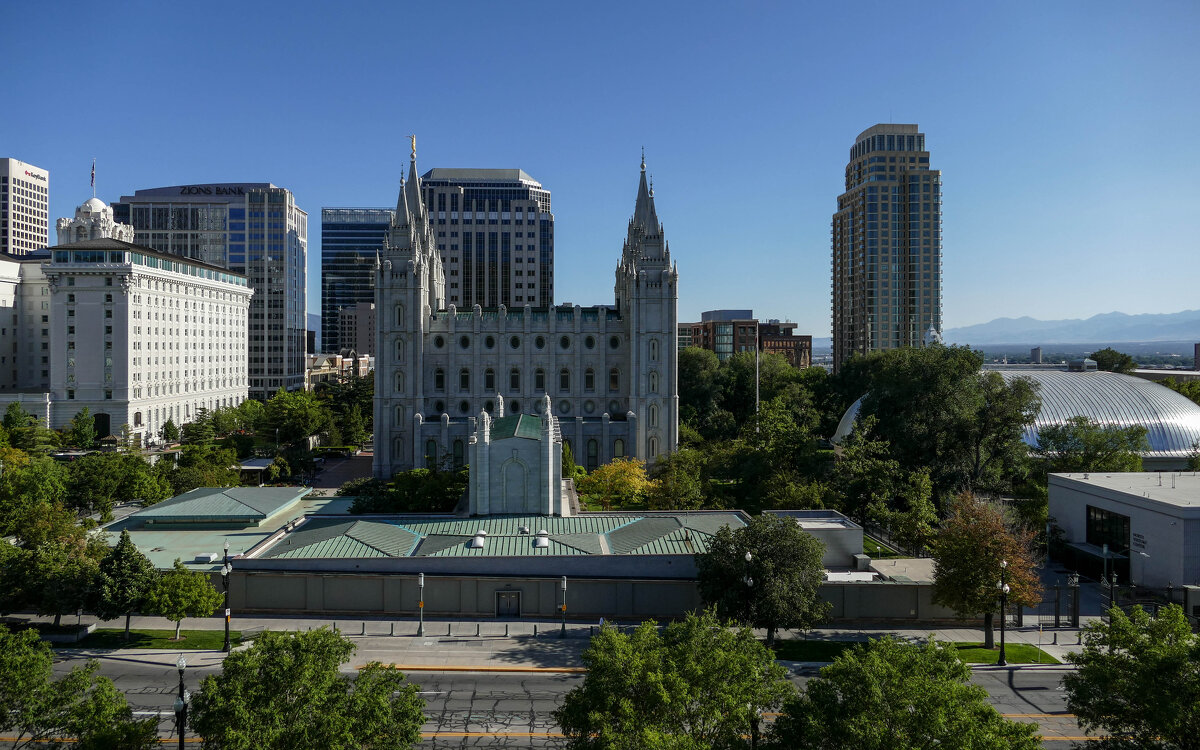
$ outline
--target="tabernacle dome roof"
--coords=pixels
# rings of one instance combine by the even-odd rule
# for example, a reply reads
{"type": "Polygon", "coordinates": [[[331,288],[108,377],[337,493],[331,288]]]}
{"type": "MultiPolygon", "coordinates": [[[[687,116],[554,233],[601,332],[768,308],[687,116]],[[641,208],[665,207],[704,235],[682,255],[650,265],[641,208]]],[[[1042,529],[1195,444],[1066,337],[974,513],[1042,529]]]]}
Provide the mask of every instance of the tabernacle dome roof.
{"type": "MultiPolygon", "coordinates": [[[[1158,383],[1131,376],[1102,371],[1075,372],[1032,369],[995,369],[1006,381],[1025,376],[1038,383],[1042,407],[1033,425],[1026,429],[1023,440],[1032,447],[1036,446],[1038,432],[1047,426],[1063,424],[1072,417],[1085,416],[1098,423],[1122,426],[1141,425],[1146,427],[1150,451],[1143,454],[1143,458],[1178,459],[1187,457],[1200,437],[1200,406],[1176,392],[1158,383]]],[[[837,444],[852,431],[863,399],[860,398],[846,411],[831,441],[837,444]]]]}

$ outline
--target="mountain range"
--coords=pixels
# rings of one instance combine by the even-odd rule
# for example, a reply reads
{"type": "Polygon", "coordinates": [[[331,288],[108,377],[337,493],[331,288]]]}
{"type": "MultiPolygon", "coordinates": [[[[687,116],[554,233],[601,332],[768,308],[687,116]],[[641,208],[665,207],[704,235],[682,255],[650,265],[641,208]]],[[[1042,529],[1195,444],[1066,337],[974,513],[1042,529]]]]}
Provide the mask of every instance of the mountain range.
{"type": "Polygon", "coordinates": [[[986,323],[944,330],[943,336],[945,343],[978,346],[988,344],[1025,344],[1038,345],[1062,343],[1098,343],[1156,341],[1200,341],[1200,310],[1186,310],[1175,313],[1131,315],[1119,312],[1099,314],[1086,319],[1040,320],[1029,317],[999,318],[986,323]]]}

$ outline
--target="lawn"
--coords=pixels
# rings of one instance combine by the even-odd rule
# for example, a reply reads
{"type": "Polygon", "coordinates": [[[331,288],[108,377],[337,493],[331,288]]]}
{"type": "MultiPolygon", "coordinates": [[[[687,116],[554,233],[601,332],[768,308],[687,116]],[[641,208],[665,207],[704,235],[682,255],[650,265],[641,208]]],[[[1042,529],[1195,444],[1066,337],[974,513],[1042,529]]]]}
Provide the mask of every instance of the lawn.
{"type": "MultiPolygon", "coordinates": [[[[777,659],[791,661],[814,662],[832,662],[838,655],[860,643],[848,641],[799,640],[786,640],[776,642],[775,650],[777,659]]],[[[1006,646],[1006,661],[1011,664],[1028,664],[1032,663],[1057,664],[1061,662],[1032,645],[1011,643],[1006,646]]],[[[998,661],[999,650],[984,650],[981,643],[973,642],[958,642],[954,644],[960,658],[965,662],[973,664],[994,664],[998,661]]]]}
{"type": "Polygon", "coordinates": [[[863,552],[874,559],[884,559],[905,557],[901,553],[868,536],[864,535],[863,540],[863,552]]]}
{"type": "MultiPolygon", "coordinates": [[[[174,629],[131,629],[129,641],[124,639],[124,629],[98,629],[77,644],[57,644],[61,648],[110,649],[166,649],[189,650],[220,650],[224,643],[224,630],[182,630],[183,641],[170,640],[174,635],[174,629]]],[[[230,632],[231,646],[236,647],[241,641],[241,632],[235,630],[230,632]]]]}

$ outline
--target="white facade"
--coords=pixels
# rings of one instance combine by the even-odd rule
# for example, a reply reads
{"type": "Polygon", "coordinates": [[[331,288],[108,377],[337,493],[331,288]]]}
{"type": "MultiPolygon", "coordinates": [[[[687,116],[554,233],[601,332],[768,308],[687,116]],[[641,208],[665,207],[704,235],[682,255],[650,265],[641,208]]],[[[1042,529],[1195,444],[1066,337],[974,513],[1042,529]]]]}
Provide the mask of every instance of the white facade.
{"type": "Polygon", "coordinates": [[[21,255],[45,248],[48,243],[48,196],[49,174],[46,170],[13,158],[0,158],[0,252],[21,255]]]}
{"type": "Polygon", "coordinates": [[[1105,474],[1050,474],[1049,479],[1049,514],[1052,524],[1061,530],[1065,541],[1077,560],[1097,574],[1102,570],[1118,572],[1118,583],[1161,588],[1168,586],[1200,585],[1200,477],[1194,472],[1129,472],[1105,474]],[[1107,564],[1103,546],[1108,545],[1107,564]]]}
{"type": "Polygon", "coordinates": [[[505,416],[503,397],[498,398],[497,418],[493,421],[488,412],[480,412],[476,430],[469,440],[469,513],[473,516],[530,514],[552,516],[571,516],[570,505],[564,492],[562,476],[562,440],[559,421],[550,414],[549,396],[545,396],[540,416],[522,415],[505,416]]]}
{"type": "Polygon", "coordinates": [[[50,248],[50,260],[41,266],[52,310],[49,336],[51,427],[61,427],[86,405],[96,416],[99,434],[120,434],[124,424],[142,445],[159,441],[158,432],[169,418],[179,426],[193,419],[198,409],[235,406],[246,399],[248,390],[246,333],[251,293],[245,278],[219,268],[165,254],[117,239],[97,239],[50,248]]]}
{"type": "Polygon", "coordinates": [[[616,271],[615,303],[610,306],[509,307],[460,309],[447,302],[446,277],[416,168],[414,149],[408,182],[402,187],[395,220],[376,271],[375,476],[387,478],[400,471],[448,460],[462,465],[481,410],[492,413],[503,395],[507,414],[543,414],[547,400],[578,463],[591,468],[617,457],[639,457],[651,463],[678,443],[678,415],[676,344],[678,275],[658,221],[643,162],[635,211],[616,271]]]}
{"type": "Polygon", "coordinates": [[[113,209],[97,198],[93,197],[77,208],[73,219],[67,218],[59,218],[56,224],[58,244],[62,245],[92,239],[111,238],[133,243],[134,231],[132,226],[115,222],[113,209]]]}

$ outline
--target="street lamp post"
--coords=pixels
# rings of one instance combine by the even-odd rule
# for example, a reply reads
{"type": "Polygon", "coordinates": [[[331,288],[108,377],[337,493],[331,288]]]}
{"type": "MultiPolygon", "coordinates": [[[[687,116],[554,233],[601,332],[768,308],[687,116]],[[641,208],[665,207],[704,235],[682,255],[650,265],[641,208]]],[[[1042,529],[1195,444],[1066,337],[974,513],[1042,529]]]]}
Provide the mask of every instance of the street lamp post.
{"type": "Polygon", "coordinates": [[[179,692],[174,704],[178,729],[178,750],[185,750],[185,734],[187,719],[189,693],[185,690],[184,675],[187,664],[184,656],[180,655],[177,664],[179,676],[179,692]]]}
{"type": "Polygon", "coordinates": [[[418,575],[418,586],[419,594],[418,609],[419,621],[417,634],[420,638],[424,636],[423,616],[425,577],[423,572],[418,575]]]}
{"type": "Polygon", "coordinates": [[[1000,628],[1000,651],[997,666],[1006,666],[1006,617],[1007,597],[1010,592],[1010,587],[1006,581],[1006,571],[1008,564],[1006,560],[1001,560],[1000,564],[1001,568],[1001,578],[998,588],[1000,592],[1001,609],[1000,628]]]}
{"type": "Polygon", "coordinates": [[[228,654],[231,650],[230,633],[230,617],[231,613],[229,605],[229,584],[232,567],[229,560],[229,543],[227,539],[224,544],[224,555],[223,566],[221,571],[224,594],[224,640],[222,651],[228,654]]]}
{"type": "Polygon", "coordinates": [[[567,593],[567,576],[561,576],[561,592],[562,596],[561,613],[562,621],[560,633],[560,637],[566,637],[566,631],[567,593]]]}

